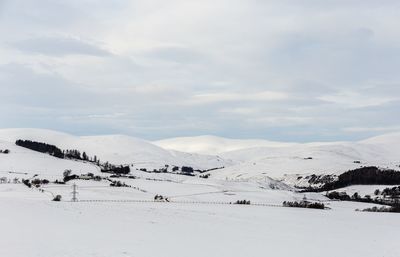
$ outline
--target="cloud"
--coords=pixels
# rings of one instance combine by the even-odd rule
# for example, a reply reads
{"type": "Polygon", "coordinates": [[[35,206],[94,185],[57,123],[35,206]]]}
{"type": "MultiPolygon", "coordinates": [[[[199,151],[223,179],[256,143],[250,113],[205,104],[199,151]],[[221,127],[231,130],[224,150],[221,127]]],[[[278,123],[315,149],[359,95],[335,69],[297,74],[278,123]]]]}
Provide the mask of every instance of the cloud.
{"type": "Polygon", "coordinates": [[[151,139],[171,136],[209,134],[234,137],[258,137],[289,141],[357,139],[386,131],[385,127],[396,127],[395,117],[399,117],[400,103],[400,74],[398,70],[400,63],[399,1],[390,0],[383,3],[371,0],[339,1],[316,1],[312,0],[288,1],[229,0],[213,1],[119,1],[49,1],[18,0],[1,2],[0,13],[0,70],[1,108],[9,110],[0,114],[2,127],[41,126],[82,134],[101,133],[124,133],[151,139]]]}
{"type": "Polygon", "coordinates": [[[271,126],[276,127],[280,127],[298,125],[309,124],[313,122],[314,122],[314,118],[310,117],[299,117],[295,116],[291,117],[279,116],[275,116],[277,117],[270,117],[252,118],[246,119],[246,123],[247,122],[251,124],[261,125],[271,127],[271,126]]]}
{"type": "Polygon", "coordinates": [[[222,102],[249,101],[274,101],[285,100],[289,98],[287,94],[283,92],[265,91],[260,92],[252,93],[245,92],[239,93],[224,92],[214,93],[197,94],[192,97],[187,103],[192,104],[206,104],[222,102]]]}
{"type": "Polygon", "coordinates": [[[346,108],[362,108],[376,106],[384,105],[395,101],[399,101],[400,97],[394,96],[381,96],[367,95],[356,92],[345,91],[332,95],[327,95],[318,97],[318,99],[327,102],[336,104],[346,108]]]}
{"type": "Polygon", "coordinates": [[[49,55],[52,56],[80,55],[101,56],[105,56],[110,54],[109,52],[94,45],[79,39],[74,38],[70,37],[38,37],[36,38],[31,38],[19,41],[12,44],[15,48],[28,53],[49,55]]]}
{"type": "Polygon", "coordinates": [[[165,61],[165,62],[182,63],[188,64],[202,62],[206,57],[200,53],[186,47],[172,46],[167,46],[163,47],[156,47],[149,50],[142,54],[148,58],[165,61]]]}
{"type": "Polygon", "coordinates": [[[347,127],[342,129],[343,131],[348,132],[354,133],[371,132],[385,132],[396,131],[400,131],[400,124],[399,126],[395,126],[379,127],[347,127]]]}
{"type": "Polygon", "coordinates": [[[254,115],[260,113],[260,109],[256,108],[248,107],[235,107],[233,108],[225,108],[220,110],[220,112],[225,114],[232,115],[230,114],[241,115],[254,115]]]}

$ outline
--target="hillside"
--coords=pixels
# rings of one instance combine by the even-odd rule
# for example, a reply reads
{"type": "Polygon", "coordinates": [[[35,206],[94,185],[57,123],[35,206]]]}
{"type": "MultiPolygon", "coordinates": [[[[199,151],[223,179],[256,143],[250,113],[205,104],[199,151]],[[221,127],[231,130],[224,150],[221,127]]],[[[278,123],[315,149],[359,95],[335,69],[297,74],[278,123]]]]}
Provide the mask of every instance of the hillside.
{"type": "Polygon", "coordinates": [[[263,176],[270,176],[274,178],[282,178],[287,175],[324,174],[339,174],[351,169],[358,168],[362,166],[377,166],[387,168],[398,169],[399,161],[390,157],[392,156],[388,150],[381,146],[361,144],[362,143],[341,143],[339,144],[333,144],[316,146],[307,144],[292,147],[276,148],[268,148],[264,147],[247,149],[229,152],[220,155],[224,158],[230,158],[242,162],[240,163],[215,172],[211,175],[220,178],[228,177],[231,178],[255,178],[263,176]]]}
{"type": "Polygon", "coordinates": [[[69,169],[78,174],[81,174],[90,172],[95,174],[99,173],[98,167],[89,163],[80,162],[69,160],[61,159],[20,147],[10,142],[0,141],[0,149],[7,149],[11,152],[7,154],[0,154],[0,176],[5,176],[10,179],[15,177],[20,178],[30,178],[36,175],[49,179],[58,179],[62,177],[64,170],[69,169]]]}
{"type": "MultiPolygon", "coordinates": [[[[0,138],[8,148],[13,148],[16,153],[23,151],[31,153],[27,149],[14,148],[13,142],[18,139],[28,139],[53,144],[62,149],[77,149],[91,156],[95,155],[103,162],[107,161],[117,165],[122,164],[130,164],[133,170],[145,168],[150,171],[168,166],[187,166],[202,170],[212,170],[207,173],[214,179],[246,181],[252,180],[261,181],[268,179],[280,180],[290,185],[303,186],[308,186],[309,175],[329,175],[336,176],[346,171],[366,166],[374,166],[399,170],[400,161],[397,149],[400,142],[400,133],[388,134],[356,142],[337,142],[295,143],[282,143],[264,140],[239,140],[222,138],[211,136],[176,138],[152,142],[128,136],[118,135],[92,136],[76,136],[54,131],[38,129],[1,129],[0,138]]],[[[32,153],[34,157],[21,161],[22,156],[13,154],[1,164],[2,170],[33,170],[46,169],[59,171],[67,167],[73,169],[94,170],[90,164],[82,164],[65,160],[58,167],[53,157],[32,153]],[[42,159],[49,159],[44,165],[42,159]]]]}
{"type": "Polygon", "coordinates": [[[147,141],[132,137],[120,135],[92,136],[86,136],[80,137],[49,130],[35,129],[2,129],[0,132],[0,140],[13,143],[18,139],[38,141],[54,145],[64,150],[69,149],[76,149],[82,152],[85,151],[90,157],[95,155],[103,162],[107,161],[114,164],[131,164],[136,168],[159,169],[166,165],[175,166],[189,166],[194,168],[203,170],[227,166],[231,164],[231,161],[226,161],[216,156],[198,154],[184,153],[177,151],[166,150],[147,141]]]}
{"type": "Polygon", "coordinates": [[[155,144],[166,149],[171,149],[184,152],[196,153],[209,154],[216,155],[225,152],[258,147],[280,147],[298,145],[295,143],[287,143],[264,140],[254,139],[248,139],[244,140],[236,139],[231,139],[213,136],[198,136],[196,137],[184,137],[174,138],[156,141],[152,142],[155,144]]]}

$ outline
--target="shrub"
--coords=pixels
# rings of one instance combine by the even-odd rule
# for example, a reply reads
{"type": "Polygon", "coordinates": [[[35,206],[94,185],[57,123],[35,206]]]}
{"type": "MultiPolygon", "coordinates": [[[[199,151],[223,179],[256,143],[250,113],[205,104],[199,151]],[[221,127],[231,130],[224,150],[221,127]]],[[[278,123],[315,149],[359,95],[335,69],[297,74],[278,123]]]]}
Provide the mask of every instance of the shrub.
{"type": "Polygon", "coordinates": [[[325,195],[330,199],[341,200],[346,201],[347,199],[347,201],[351,200],[351,197],[345,192],[340,192],[332,191],[334,192],[330,192],[325,195]]]}
{"type": "Polygon", "coordinates": [[[285,201],[284,200],[283,205],[284,207],[288,207],[305,208],[321,209],[325,209],[325,205],[323,203],[313,202],[303,201],[299,202],[293,201],[295,202],[285,201]]]}
{"type": "Polygon", "coordinates": [[[131,187],[131,186],[124,183],[125,182],[117,181],[111,181],[113,182],[109,185],[112,187],[131,187]]]}
{"type": "Polygon", "coordinates": [[[62,197],[61,195],[56,195],[53,199],[53,201],[61,201],[62,197]]]}
{"type": "Polygon", "coordinates": [[[63,181],[66,182],[67,182],[74,179],[78,179],[79,177],[80,176],[73,174],[75,175],[70,175],[63,178],[63,181]]]}
{"type": "Polygon", "coordinates": [[[244,200],[238,200],[234,203],[236,204],[249,205],[252,203],[250,201],[244,200]]]}
{"type": "Polygon", "coordinates": [[[124,165],[116,166],[112,165],[107,163],[101,171],[102,172],[104,172],[116,174],[129,174],[130,172],[130,167],[128,166],[122,166],[124,165]]]}
{"type": "Polygon", "coordinates": [[[28,187],[31,188],[32,186],[32,185],[28,179],[22,179],[22,183],[28,187]]]}
{"type": "Polygon", "coordinates": [[[388,207],[384,207],[386,206],[379,207],[375,206],[370,208],[363,209],[362,211],[367,212],[385,212],[400,213],[400,205],[394,205],[396,206],[388,207]]]}
{"type": "Polygon", "coordinates": [[[194,169],[192,167],[182,166],[181,171],[183,173],[193,173],[194,169]]]}
{"type": "Polygon", "coordinates": [[[67,177],[71,175],[72,171],[70,169],[66,169],[63,173],[63,177],[67,177]]]}

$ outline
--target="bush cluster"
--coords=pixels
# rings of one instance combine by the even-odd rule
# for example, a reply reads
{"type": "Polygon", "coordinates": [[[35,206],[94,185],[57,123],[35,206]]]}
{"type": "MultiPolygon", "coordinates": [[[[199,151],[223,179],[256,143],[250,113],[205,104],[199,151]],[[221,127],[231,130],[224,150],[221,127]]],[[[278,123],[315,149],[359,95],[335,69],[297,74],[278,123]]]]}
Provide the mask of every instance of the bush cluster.
{"type": "Polygon", "coordinates": [[[234,203],[236,204],[249,205],[252,203],[248,200],[238,200],[234,203]]]}
{"type": "Polygon", "coordinates": [[[371,208],[367,208],[362,210],[362,211],[367,212],[385,212],[400,213],[400,205],[395,205],[397,206],[385,207],[386,206],[379,207],[375,206],[371,208]]]}
{"type": "Polygon", "coordinates": [[[300,202],[294,201],[292,202],[288,201],[284,201],[283,204],[284,207],[289,207],[304,208],[321,209],[325,209],[325,205],[323,203],[315,202],[302,201],[300,202]]]}

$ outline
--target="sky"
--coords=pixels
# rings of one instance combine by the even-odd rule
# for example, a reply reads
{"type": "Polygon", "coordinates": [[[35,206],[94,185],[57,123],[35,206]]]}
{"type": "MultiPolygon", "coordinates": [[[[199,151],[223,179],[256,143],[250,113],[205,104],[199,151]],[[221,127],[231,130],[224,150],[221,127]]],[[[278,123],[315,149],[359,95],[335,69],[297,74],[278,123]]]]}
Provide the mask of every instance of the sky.
{"type": "Polygon", "coordinates": [[[53,129],[79,135],[124,134],[151,140],[182,136],[213,135],[234,138],[262,138],[271,140],[304,142],[315,141],[355,140],[400,130],[400,0],[278,0],[274,1],[262,0],[159,0],[104,1],[94,0],[0,0],[0,128],[23,127],[53,129]]]}

